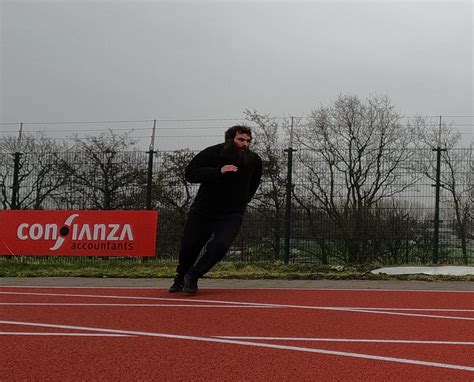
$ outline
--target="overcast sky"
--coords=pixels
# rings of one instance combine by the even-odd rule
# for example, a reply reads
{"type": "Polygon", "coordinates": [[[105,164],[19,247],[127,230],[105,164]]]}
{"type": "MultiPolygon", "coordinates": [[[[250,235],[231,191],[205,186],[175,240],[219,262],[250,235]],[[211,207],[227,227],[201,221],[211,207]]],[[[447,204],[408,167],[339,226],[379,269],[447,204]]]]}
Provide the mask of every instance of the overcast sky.
{"type": "MultiPolygon", "coordinates": [[[[340,94],[354,94],[364,98],[372,94],[387,95],[401,114],[473,116],[473,1],[358,1],[292,1],[274,2],[261,0],[245,1],[151,1],[1,0],[0,122],[21,122],[226,118],[241,118],[246,108],[276,116],[302,116],[321,105],[328,105],[340,94]]],[[[472,118],[456,118],[460,130],[467,134],[473,129],[472,118]]],[[[0,125],[0,130],[13,129],[8,125],[0,125]]],[[[63,129],[79,129],[74,124],[63,129]]],[[[202,130],[195,130],[199,134],[210,134],[202,130]]],[[[182,129],[181,135],[192,134],[182,129]]]]}

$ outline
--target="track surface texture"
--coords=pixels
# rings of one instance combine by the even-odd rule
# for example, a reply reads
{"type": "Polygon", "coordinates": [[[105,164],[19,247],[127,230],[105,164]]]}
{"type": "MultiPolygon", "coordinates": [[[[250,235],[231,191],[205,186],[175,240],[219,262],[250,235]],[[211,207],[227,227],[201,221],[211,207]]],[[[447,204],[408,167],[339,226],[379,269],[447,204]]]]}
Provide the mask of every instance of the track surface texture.
{"type": "Polygon", "coordinates": [[[197,295],[169,294],[164,285],[170,280],[148,281],[142,286],[130,282],[109,280],[35,279],[2,279],[0,287],[0,346],[3,352],[0,367],[0,381],[48,380],[147,381],[415,381],[474,381],[474,292],[469,284],[432,284],[428,290],[425,284],[371,284],[371,289],[365,284],[328,284],[323,282],[310,285],[288,283],[289,287],[245,283],[203,282],[197,295]]]}

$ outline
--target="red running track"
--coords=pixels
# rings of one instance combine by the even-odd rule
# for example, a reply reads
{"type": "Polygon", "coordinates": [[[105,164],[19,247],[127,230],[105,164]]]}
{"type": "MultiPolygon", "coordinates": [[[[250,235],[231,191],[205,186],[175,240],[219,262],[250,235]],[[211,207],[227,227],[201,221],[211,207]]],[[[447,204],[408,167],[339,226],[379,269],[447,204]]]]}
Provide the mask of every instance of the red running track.
{"type": "Polygon", "coordinates": [[[1,350],[0,381],[46,380],[157,381],[458,381],[474,381],[474,292],[358,290],[204,289],[196,296],[169,294],[165,289],[0,287],[0,346],[1,350]]]}

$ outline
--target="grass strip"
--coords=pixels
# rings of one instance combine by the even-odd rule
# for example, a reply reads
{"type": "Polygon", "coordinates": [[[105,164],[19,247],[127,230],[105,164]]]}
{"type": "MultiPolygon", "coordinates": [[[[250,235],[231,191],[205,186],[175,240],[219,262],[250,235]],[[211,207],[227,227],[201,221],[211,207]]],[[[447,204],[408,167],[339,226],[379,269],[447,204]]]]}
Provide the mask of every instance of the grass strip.
{"type": "MultiPolygon", "coordinates": [[[[75,259],[58,261],[42,259],[11,258],[0,260],[0,277],[99,277],[122,278],[170,278],[175,276],[176,262],[171,260],[139,260],[93,259],[93,261],[79,261],[75,259]]],[[[474,281],[474,275],[458,276],[415,274],[417,275],[397,275],[373,274],[369,271],[373,268],[337,266],[317,266],[309,264],[294,264],[247,262],[243,263],[229,262],[220,262],[205,276],[209,278],[234,279],[272,279],[295,280],[315,280],[319,279],[338,280],[408,280],[431,281],[474,281]]]]}

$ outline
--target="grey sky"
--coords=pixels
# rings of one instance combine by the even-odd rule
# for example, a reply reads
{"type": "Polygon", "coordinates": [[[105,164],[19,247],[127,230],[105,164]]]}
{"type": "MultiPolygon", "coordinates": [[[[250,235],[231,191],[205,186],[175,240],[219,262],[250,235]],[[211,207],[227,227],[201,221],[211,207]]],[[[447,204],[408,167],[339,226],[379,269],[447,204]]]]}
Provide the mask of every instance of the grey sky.
{"type": "MultiPolygon", "coordinates": [[[[276,116],[303,115],[322,104],[327,105],[341,93],[356,94],[363,98],[372,94],[389,95],[400,114],[473,116],[473,1],[347,1],[273,2],[260,0],[248,1],[77,1],[69,0],[45,1],[1,0],[1,25],[1,87],[0,122],[21,122],[170,119],[225,118],[241,117],[246,107],[276,116]]],[[[456,118],[460,130],[470,135],[472,119],[456,118]]],[[[72,131],[78,126],[70,125],[63,128],[72,131]]],[[[0,124],[0,131],[12,128],[0,124]]],[[[195,133],[210,134],[197,128],[195,133]]]]}

